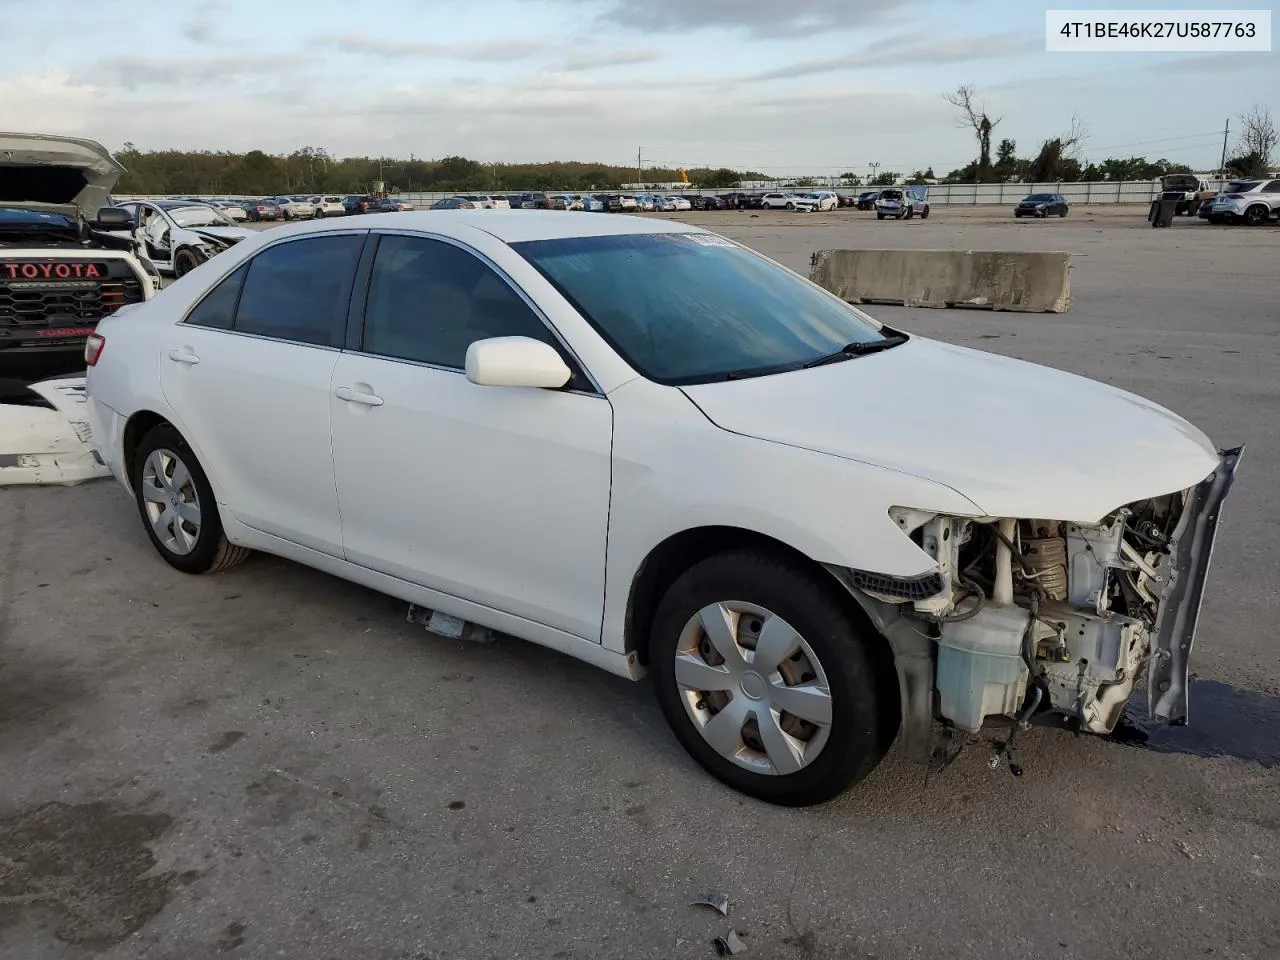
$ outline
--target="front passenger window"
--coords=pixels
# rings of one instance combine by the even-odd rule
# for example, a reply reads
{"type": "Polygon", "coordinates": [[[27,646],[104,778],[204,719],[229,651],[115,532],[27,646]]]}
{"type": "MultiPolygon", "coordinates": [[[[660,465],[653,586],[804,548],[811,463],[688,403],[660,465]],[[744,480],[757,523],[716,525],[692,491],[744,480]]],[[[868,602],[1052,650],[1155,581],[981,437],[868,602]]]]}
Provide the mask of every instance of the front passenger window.
{"type": "Polygon", "coordinates": [[[423,237],[390,235],[382,236],[372,270],[366,304],[362,350],[367,353],[463,370],[467,349],[472,342],[493,337],[525,336],[556,346],[556,341],[539,317],[502,277],[476,256],[452,244],[423,237]]]}

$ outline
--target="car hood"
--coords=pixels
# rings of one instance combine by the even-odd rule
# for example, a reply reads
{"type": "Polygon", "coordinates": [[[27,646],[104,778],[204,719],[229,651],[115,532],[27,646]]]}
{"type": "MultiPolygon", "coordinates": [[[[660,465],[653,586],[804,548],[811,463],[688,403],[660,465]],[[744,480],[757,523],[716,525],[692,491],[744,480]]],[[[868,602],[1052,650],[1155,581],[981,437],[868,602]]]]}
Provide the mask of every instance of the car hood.
{"type": "Polygon", "coordinates": [[[213,239],[226,246],[253,236],[256,232],[246,228],[234,227],[182,227],[183,231],[197,235],[205,239],[213,239]]]}
{"type": "Polygon", "coordinates": [[[0,132],[0,199],[10,206],[28,205],[34,208],[76,208],[90,217],[109,203],[110,193],[124,169],[101,144],[91,140],[42,135],[0,132]]]}
{"type": "Polygon", "coordinates": [[[1170,411],[1125,391],[1054,369],[913,336],[906,344],[878,353],[801,371],[681,388],[712,422],[725,430],[879,466],[946,485],[975,503],[986,516],[1096,522],[1123,504],[1188,488],[1204,479],[1220,462],[1214,446],[1202,432],[1170,411]]]}

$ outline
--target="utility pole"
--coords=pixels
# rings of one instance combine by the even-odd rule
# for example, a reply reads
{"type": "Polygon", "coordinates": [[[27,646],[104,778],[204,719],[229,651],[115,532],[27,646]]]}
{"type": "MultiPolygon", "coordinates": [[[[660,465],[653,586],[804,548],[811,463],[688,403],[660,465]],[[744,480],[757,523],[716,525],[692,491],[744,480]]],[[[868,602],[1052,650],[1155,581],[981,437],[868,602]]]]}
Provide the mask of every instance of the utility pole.
{"type": "Polygon", "coordinates": [[[871,171],[870,181],[869,185],[874,186],[874,182],[877,170],[880,165],[878,162],[872,162],[868,164],[871,171]]]}
{"type": "Polygon", "coordinates": [[[637,151],[637,174],[636,178],[638,191],[639,190],[643,189],[641,168],[642,164],[641,155],[642,147],[638,146],[637,151]]]}
{"type": "Polygon", "coordinates": [[[1225,186],[1225,161],[1227,149],[1229,126],[1229,116],[1224,126],[1224,135],[1222,152],[1219,170],[1220,189],[1225,186]]]}

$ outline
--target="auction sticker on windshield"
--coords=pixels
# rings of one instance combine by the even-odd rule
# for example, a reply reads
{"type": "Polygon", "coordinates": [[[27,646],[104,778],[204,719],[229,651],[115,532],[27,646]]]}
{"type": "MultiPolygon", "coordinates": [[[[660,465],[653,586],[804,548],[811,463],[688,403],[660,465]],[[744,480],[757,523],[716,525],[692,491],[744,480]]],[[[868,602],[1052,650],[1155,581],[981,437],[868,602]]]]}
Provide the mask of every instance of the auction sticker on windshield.
{"type": "Polygon", "coordinates": [[[1046,51],[1052,52],[1271,52],[1271,10],[1153,10],[1107,10],[1046,10],[1046,51]]]}

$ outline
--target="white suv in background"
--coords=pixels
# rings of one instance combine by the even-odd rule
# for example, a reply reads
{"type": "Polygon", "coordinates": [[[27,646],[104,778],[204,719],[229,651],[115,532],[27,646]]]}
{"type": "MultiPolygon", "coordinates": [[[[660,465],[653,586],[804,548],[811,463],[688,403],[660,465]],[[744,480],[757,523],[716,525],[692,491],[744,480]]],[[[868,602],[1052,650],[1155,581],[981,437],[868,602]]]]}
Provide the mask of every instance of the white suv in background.
{"type": "Polygon", "coordinates": [[[326,195],[313,197],[311,201],[315,207],[314,217],[342,216],[346,214],[346,209],[343,204],[341,196],[326,195]]]}
{"type": "Polygon", "coordinates": [[[1208,217],[1210,223],[1241,222],[1254,226],[1266,224],[1269,220],[1280,217],[1280,179],[1254,179],[1232,181],[1212,202],[1208,217]]]}

